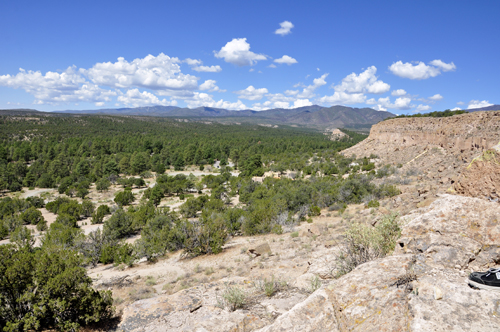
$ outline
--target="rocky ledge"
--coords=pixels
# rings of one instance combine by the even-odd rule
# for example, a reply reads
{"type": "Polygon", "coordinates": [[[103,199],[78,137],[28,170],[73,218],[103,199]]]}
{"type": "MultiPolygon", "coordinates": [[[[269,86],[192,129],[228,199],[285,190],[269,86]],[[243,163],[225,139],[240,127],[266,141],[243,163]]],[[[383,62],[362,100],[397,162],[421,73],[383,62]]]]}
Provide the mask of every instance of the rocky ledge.
{"type": "MultiPolygon", "coordinates": [[[[393,255],[363,264],[350,273],[330,281],[309,296],[291,296],[271,304],[266,299],[232,312],[217,306],[217,292],[223,285],[208,285],[204,288],[195,287],[171,295],[138,301],[124,309],[122,323],[117,330],[132,331],[248,331],[270,332],[285,331],[436,331],[497,331],[500,324],[500,292],[492,292],[470,288],[467,283],[468,272],[475,270],[484,270],[500,263],[500,204],[475,198],[441,194],[429,207],[418,209],[402,218],[403,232],[393,255]]],[[[249,281],[242,278],[229,281],[243,288],[248,288],[249,281]]]]}

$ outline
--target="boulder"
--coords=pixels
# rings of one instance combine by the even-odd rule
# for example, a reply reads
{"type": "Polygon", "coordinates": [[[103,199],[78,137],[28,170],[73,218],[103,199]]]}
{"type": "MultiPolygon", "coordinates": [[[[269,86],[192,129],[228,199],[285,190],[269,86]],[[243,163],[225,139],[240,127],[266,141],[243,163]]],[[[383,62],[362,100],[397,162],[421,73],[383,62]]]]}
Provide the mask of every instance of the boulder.
{"type": "Polygon", "coordinates": [[[251,248],[247,251],[256,256],[257,257],[267,254],[271,254],[271,250],[268,242],[265,242],[260,244],[254,248],[251,248]]]}
{"type": "Polygon", "coordinates": [[[115,331],[140,332],[154,332],[167,331],[171,332],[196,331],[225,332],[251,332],[268,324],[256,315],[244,310],[237,310],[233,312],[218,307],[217,299],[227,283],[243,288],[248,288],[251,283],[243,278],[234,277],[230,280],[223,280],[219,282],[198,286],[183,290],[171,295],[164,295],[153,298],[136,301],[124,309],[121,322],[115,331]]]}
{"type": "Polygon", "coordinates": [[[326,225],[325,224],[321,224],[316,223],[309,225],[308,224],[307,231],[310,233],[317,236],[328,233],[328,229],[326,225]]]}

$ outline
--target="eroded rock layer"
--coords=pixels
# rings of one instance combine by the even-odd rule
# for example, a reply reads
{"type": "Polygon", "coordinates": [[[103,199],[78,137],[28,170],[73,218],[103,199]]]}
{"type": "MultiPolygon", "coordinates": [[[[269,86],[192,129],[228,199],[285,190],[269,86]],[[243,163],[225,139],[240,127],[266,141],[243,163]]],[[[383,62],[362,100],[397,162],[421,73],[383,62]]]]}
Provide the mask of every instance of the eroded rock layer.
{"type": "Polygon", "coordinates": [[[500,111],[470,113],[441,118],[426,117],[416,118],[402,118],[392,119],[380,122],[372,127],[368,138],[359,144],[344,151],[345,155],[368,156],[375,153],[388,162],[401,163],[409,162],[420,154],[433,148],[441,148],[452,154],[462,153],[466,157],[470,154],[490,148],[500,142],[500,111]]]}

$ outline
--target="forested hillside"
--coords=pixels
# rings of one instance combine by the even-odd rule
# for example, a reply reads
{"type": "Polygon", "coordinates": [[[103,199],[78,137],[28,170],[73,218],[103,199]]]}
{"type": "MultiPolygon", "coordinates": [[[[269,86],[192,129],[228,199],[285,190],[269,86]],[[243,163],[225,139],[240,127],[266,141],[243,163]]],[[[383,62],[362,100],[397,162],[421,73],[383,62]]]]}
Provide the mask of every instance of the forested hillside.
{"type": "Polygon", "coordinates": [[[91,182],[112,174],[139,174],[145,171],[163,172],[170,164],[181,170],[185,165],[197,165],[212,164],[214,159],[231,159],[237,165],[252,156],[260,154],[266,159],[273,159],[275,155],[311,152],[326,149],[339,150],[357,143],[361,137],[357,135],[355,140],[329,141],[323,135],[310,131],[275,128],[248,125],[234,126],[215,124],[187,123],[157,118],[133,118],[101,116],[49,117],[4,117],[0,118],[0,189],[19,190],[22,186],[47,188],[54,187],[65,181],[72,182],[67,177],[84,177],[91,182]]]}
{"type": "Polygon", "coordinates": [[[168,252],[183,250],[185,257],[219,253],[228,239],[233,236],[288,232],[309,216],[318,215],[321,208],[343,211],[348,204],[365,202],[371,206],[378,204],[377,199],[398,194],[399,190],[392,184],[373,184],[372,179],[385,177],[395,171],[394,167],[384,167],[376,171],[373,161],[368,158],[345,157],[337,152],[363,140],[366,136],[345,130],[346,137],[334,142],[322,133],[294,128],[271,128],[253,125],[229,125],[176,121],[163,118],[101,116],[4,116],[0,118],[0,190],[4,198],[0,199],[0,238],[11,243],[1,246],[2,258],[0,265],[0,326],[12,331],[50,327],[66,330],[107,319],[112,315],[110,294],[94,291],[83,267],[112,263],[130,265],[143,258],[153,262],[168,252]],[[20,198],[25,190],[31,191],[49,187],[47,196],[20,198]],[[200,175],[168,174],[186,168],[199,170],[200,175]],[[206,173],[203,168],[211,168],[217,158],[220,169],[206,173]],[[82,230],[88,223],[98,227],[89,232],[82,230]],[[41,211],[55,218],[49,224],[41,211]],[[45,279],[47,269],[55,271],[45,279]],[[266,172],[273,172],[264,179],[260,177],[266,172]],[[76,289],[76,293],[64,289],[76,289]]]}

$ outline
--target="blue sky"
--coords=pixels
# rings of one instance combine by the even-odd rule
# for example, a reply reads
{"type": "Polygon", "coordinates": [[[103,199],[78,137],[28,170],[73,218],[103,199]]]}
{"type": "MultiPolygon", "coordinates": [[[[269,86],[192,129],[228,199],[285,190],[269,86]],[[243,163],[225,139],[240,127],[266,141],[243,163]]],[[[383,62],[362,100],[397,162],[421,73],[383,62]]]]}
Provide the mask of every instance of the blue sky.
{"type": "Polygon", "coordinates": [[[500,48],[499,1],[219,1],[19,1],[0,1],[0,108],[32,108],[45,111],[168,105],[191,108],[201,106],[261,110],[278,107],[287,108],[316,104],[324,106],[341,105],[387,110],[397,114],[471,108],[499,104],[500,48]]]}

